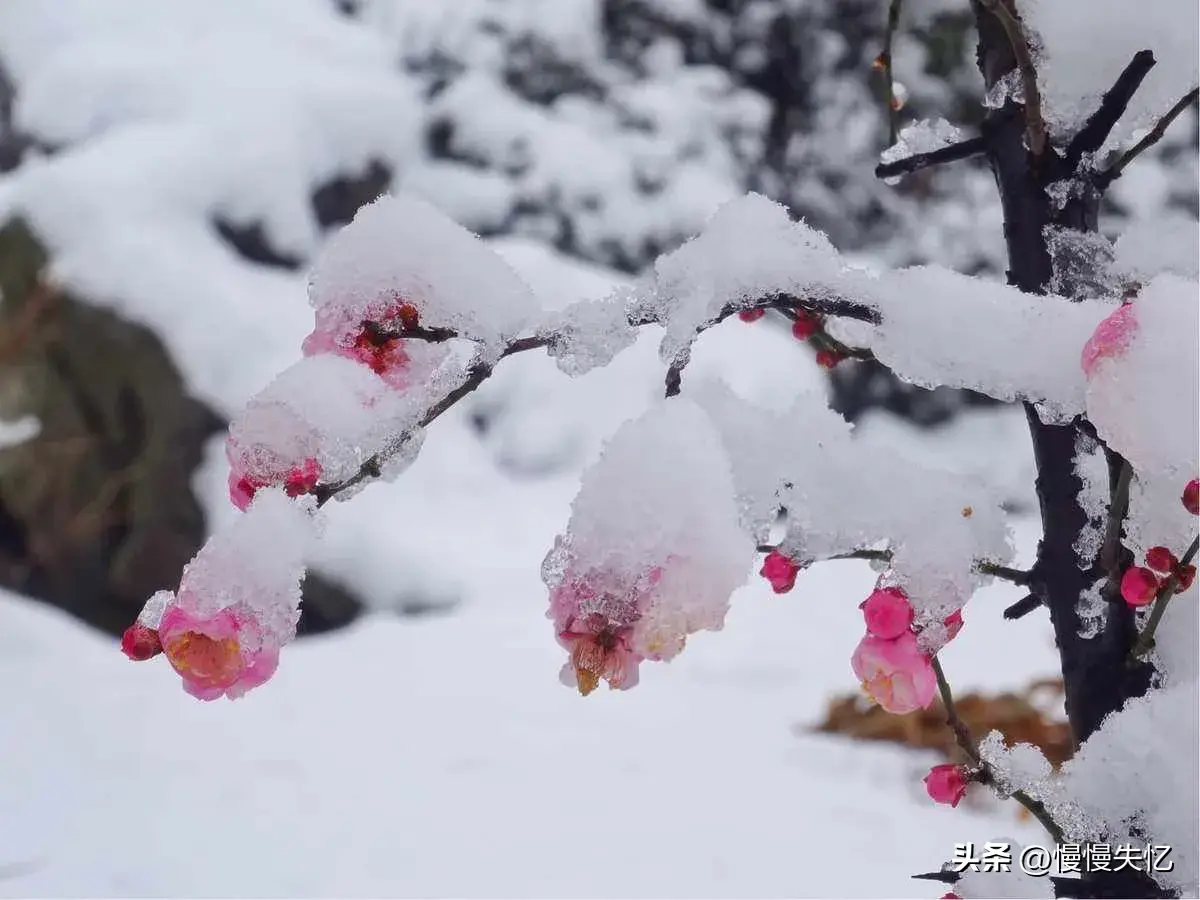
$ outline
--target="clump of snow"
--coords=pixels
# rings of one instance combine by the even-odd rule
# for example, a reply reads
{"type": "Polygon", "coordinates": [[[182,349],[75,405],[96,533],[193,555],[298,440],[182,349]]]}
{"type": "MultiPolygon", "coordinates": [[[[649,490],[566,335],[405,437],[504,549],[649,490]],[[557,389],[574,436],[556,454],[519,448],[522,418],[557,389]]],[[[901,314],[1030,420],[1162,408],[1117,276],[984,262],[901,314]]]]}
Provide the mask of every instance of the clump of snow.
{"type": "Polygon", "coordinates": [[[1200,328],[1200,313],[1196,301],[1198,283],[1165,273],[1146,285],[1132,306],[1137,328],[1123,353],[1102,359],[1088,382],[1086,396],[1087,414],[1102,439],[1129,460],[1137,473],[1159,473],[1175,477],[1181,486],[1195,474],[1197,457],[1198,409],[1200,405],[1200,376],[1197,371],[1197,333],[1200,328]]]}
{"type": "Polygon", "coordinates": [[[946,119],[925,119],[910,123],[900,130],[895,143],[881,152],[880,161],[884,164],[895,162],[912,156],[931,152],[962,141],[964,137],[960,129],[952,125],[946,119]]]}
{"type": "Polygon", "coordinates": [[[596,463],[584,473],[566,532],[544,563],[543,577],[551,589],[596,572],[588,580],[641,586],[637,607],[622,624],[632,624],[631,647],[636,654],[649,659],[669,659],[677,653],[688,635],[700,629],[717,630],[722,628],[731,593],[747,580],[755,547],[739,525],[729,464],[719,437],[702,410],[688,399],[667,400],[617,430],[596,463]]]}
{"type": "Polygon", "coordinates": [[[1200,751],[1200,701],[1195,680],[1132,699],[1120,711],[1113,713],[1062,768],[1062,789],[1081,807],[1092,832],[1079,838],[1119,843],[1145,844],[1136,832],[1153,835],[1155,844],[1172,846],[1173,871],[1154,874],[1161,886],[1193,893],[1200,878],[1200,833],[1200,797],[1187,786],[1195,783],[1197,755],[1200,751]]]}
{"type": "Polygon", "coordinates": [[[1040,749],[1031,744],[1019,743],[1008,747],[1000,731],[992,731],[980,741],[978,749],[981,757],[995,781],[996,790],[1003,796],[1008,797],[1017,791],[1025,791],[1036,797],[1042,791],[1043,786],[1052,774],[1052,767],[1040,749]]]}
{"type": "Polygon", "coordinates": [[[1013,862],[1010,871],[965,871],[954,886],[953,893],[967,900],[1037,900],[1056,897],[1051,878],[1043,876],[1034,876],[1023,871],[1017,861],[1023,845],[1006,840],[998,842],[1013,849],[1013,862]]]}
{"type": "MultiPolygon", "coordinates": [[[[247,511],[226,528],[213,535],[183,571],[178,592],[179,602],[189,604],[188,612],[199,617],[208,617],[225,608],[240,607],[253,611],[263,639],[277,648],[293,639],[299,616],[304,560],[317,533],[312,501],[293,501],[276,488],[259,492],[247,511]]],[[[161,613],[161,595],[156,595],[143,615],[152,616],[154,609],[161,613]]]]}
{"type": "Polygon", "coordinates": [[[0,450],[16,446],[36,438],[41,433],[41,422],[34,415],[26,415],[15,420],[9,421],[0,419],[0,450]]]}
{"type": "Polygon", "coordinates": [[[1036,40],[1035,63],[1045,116],[1055,138],[1069,137],[1091,115],[1136,52],[1151,49],[1157,64],[1151,69],[1110,138],[1110,145],[1129,141],[1135,129],[1148,127],[1195,85],[1200,77],[1196,36],[1200,28],[1200,8],[1191,0],[1159,0],[1141,5],[1124,0],[1019,0],[1018,9],[1024,24],[1036,40]]]}
{"type": "Polygon", "coordinates": [[[1183,278],[1196,279],[1200,276],[1200,223],[1193,217],[1165,212],[1151,220],[1134,222],[1121,233],[1114,246],[1114,264],[1126,277],[1144,283],[1164,272],[1171,272],[1183,278]]]}
{"type": "MultiPolygon", "coordinates": [[[[419,431],[419,420],[442,389],[462,373],[452,365],[440,366],[442,355],[426,360],[425,378],[407,392],[397,392],[365,366],[341,356],[324,354],[300,359],[254,396],[230,426],[229,450],[240,472],[262,477],[268,482],[281,480],[282,474],[312,458],[319,462],[323,482],[333,482],[351,476],[367,458],[391,447],[397,436],[414,437],[419,431]]],[[[431,355],[437,351],[418,342],[412,342],[431,355]]],[[[415,354],[411,365],[418,366],[422,361],[420,354],[415,354]]]]}
{"type": "Polygon", "coordinates": [[[1106,531],[1110,497],[1108,464],[1105,456],[1097,443],[1089,437],[1081,434],[1076,441],[1076,455],[1075,471],[1081,482],[1081,490],[1078,496],[1080,507],[1087,517],[1087,522],[1080,530],[1073,547],[1080,567],[1086,569],[1094,563],[1102,545],[1106,531]]]}
{"type": "Polygon", "coordinates": [[[717,426],[731,458],[743,520],[760,542],[767,532],[779,506],[787,510],[786,534],[780,548],[792,558],[808,562],[885,543],[893,551],[889,578],[903,587],[913,603],[919,627],[931,626],[962,605],[983,580],[974,567],[979,561],[1006,562],[1012,553],[998,494],[976,478],[926,468],[897,454],[891,444],[866,437],[852,438],[849,426],[816,395],[800,395],[790,411],[780,414],[758,409],[719,387],[707,386],[697,395],[717,426]]]}
{"type": "Polygon", "coordinates": [[[664,362],[671,362],[689,347],[699,329],[719,316],[726,307],[738,310],[770,294],[783,293],[799,296],[830,293],[835,286],[846,281],[836,250],[824,234],[791,220],[785,207],[753,192],[737,200],[725,204],[712,216],[702,233],[656,262],[655,302],[666,329],[660,351],[664,362]]]}
{"type": "Polygon", "coordinates": [[[1024,82],[1018,69],[1013,69],[1006,73],[987,91],[983,100],[983,104],[986,108],[993,109],[1001,108],[1010,101],[1017,104],[1024,104],[1024,82]]]}
{"type": "Polygon", "coordinates": [[[938,267],[927,266],[900,270],[878,280],[874,296],[884,322],[867,339],[876,356],[906,381],[928,387],[943,386],[969,388],[1002,400],[1040,400],[1047,415],[1059,420],[1069,419],[1083,411],[1085,382],[1079,367],[1079,351],[1100,321],[1112,309],[1099,299],[1070,302],[1061,297],[1030,295],[1004,284],[971,277],[938,267]]]}
{"type": "Polygon", "coordinates": [[[1052,273],[1048,288],[1049,293],[1074,299],[1085,298],[1109,298],[1122,296],[1123,284],[1113,265],[1114,252],[1112,243],[1102,234],[1055,226],[1046,226],[1044,234],[1052,265],[1052,273]]]}
{"type": "Polygon", "coordinates": [[[411,196],[384,196],[358,210],[353,221],[330,240],[319,257],[310,278],[309,295],[320,325],[355,324],[370,317],[369,310],[381,302],[403,301],[416,307],[424,327],[451,328],[462,337],[480,341],[486,359],[495,360],[505,345],[536,313],[537,305],[531,291],[497,254],[431,204],[411,196]]]}
{"type": "Polygon", "coordinates": [[[609,363],[618,353],[632,345],[637,339],[638,329],[629,323],[631,290],[619,289],[599,300],[582,299],[557,312],[546,314],[538,331],[549,340],[547,352],[556,362],[560,370],[569,375],[578,376],[609,363]]]}

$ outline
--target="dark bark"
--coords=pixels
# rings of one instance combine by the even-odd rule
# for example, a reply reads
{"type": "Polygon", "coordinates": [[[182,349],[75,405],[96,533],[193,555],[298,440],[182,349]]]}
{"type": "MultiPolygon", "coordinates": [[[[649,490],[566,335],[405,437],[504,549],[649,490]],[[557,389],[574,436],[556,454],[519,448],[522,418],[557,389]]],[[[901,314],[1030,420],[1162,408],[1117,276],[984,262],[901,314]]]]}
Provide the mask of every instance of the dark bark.
{"type": "MultiPolygon", "coordinates": [[[[1099,633],[1090,638],[1081,637],[1082,623],[1077,608],[1080,596],[1105,574],[1095,568],[1081,569],[1073,547],[1088,519],[1078,500],[1082,485],[1075,472],[1079,422],[1060,425],[1044,424],[1031,404],[1026,406],[1037,472],[1037,487],[1043,531],[1032,585],[1048,606],[1061,659],[1068,719],[1076,741],[1081,743],[1098,729],[1105,718],[1148,690],[1155,672],[1149,664],[1128,665],[1126,661],[1136,634],[1132,613],[1114,592],[1107,591],[1107,615],[1099,633]]],[[[994,173],[1001,197],[1009,263],[1008,282],[1028,293],[1044,294],[1053,272],[1045,232],[1048,225],[1092,233],[1097,230],[1100,193],[1086,180],[1061,209],[1055,208],[1046,191],[1047,185],[1073,175],[1069,162],[1049,146],[1036,158],[1026,147],[1025,108],[1012,102],[988,113],[983,126],[987,158],[994,173]]],[[[978,64],[989,89],[1017,64],[1005,30],[978,0],[973,1],[979,32],[978,64]]],[[[1127,870],[1091,873],[1071,885],[1071,895],[1079,897],[1169,897],[1145,874],[1127,870]]],[[[1094,144],[1097,136],[1089,132],[1079,146],[1094,144]]]]}

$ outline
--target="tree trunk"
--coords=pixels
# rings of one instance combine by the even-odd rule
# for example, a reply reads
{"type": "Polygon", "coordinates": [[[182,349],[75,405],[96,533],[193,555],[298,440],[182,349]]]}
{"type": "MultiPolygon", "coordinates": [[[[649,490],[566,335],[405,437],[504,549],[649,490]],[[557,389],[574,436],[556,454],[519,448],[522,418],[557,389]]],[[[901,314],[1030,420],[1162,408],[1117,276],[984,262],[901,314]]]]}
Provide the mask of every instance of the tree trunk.
{"type": "MultiPolygon", "coordinates": [[[[1077,745],[1096,731],[1107,716],[1148,691],[1155,670],[1147,663],[1130,666],[1126,661],[1137,633],[1132,612],[1115,592],[1106,592],[1107,613],[1100,631],[1092,637],[1081,637],[1083,623],[1077,609],[1083,593],[1107,574],[1092,566],[1082,567],[1073,547],[1088,519],[1078,499],[1083,486],[1076,472],[1078,421],[1064,425],[1043,424],[1032,404],[1026,404],[1037,473],[1037,487],[1043,530],[1035,569],[1035,589],[1046,600],[1060,653],[1068,719],[1077,745]]],[[[1044,229],[1050,225],[1086,232],[1097,231],[1100,194],[1089,183],[1059,210],[1050,200],[1045,187],[1072,175],[1065,160],[1048,144],[1039,158],[1027,150],[1025,106],[1011,102],[988,112],[983,127],[987,156],[1001,195],[1009,265],[1008,282],[1028,293],[1045,294],[1053,269],[1044,229]]],[[[988,89],[1018,65],[1003,25],[977,0],[973,1],[979,32],[978,63],[988,89]]],[[[1168,897],[1149,876],[1128,869],[1085,874],[1078,884],[1077,897],[1168,897]]]]}

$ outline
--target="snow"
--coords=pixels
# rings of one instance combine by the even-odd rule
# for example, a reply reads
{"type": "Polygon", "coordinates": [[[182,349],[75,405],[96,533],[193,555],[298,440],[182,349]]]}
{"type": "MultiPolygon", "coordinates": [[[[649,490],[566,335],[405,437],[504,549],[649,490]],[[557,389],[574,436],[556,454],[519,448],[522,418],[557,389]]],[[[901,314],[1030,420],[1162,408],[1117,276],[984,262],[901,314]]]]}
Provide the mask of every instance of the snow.
{"type": "MultiPolygon", "coordinates": [[[[14,739],[0,744],[0,765],[23,776],[7,785],[0,831],[7,877],[0,880],[2,896],[697,896],[930,896],[929,887],[908,877],[951,857],[954,843],[988,837],[1000,828],[1036,842],[1038,832],[1006,806],[951,810],[930,804],[919,782],[934,756],[792,731],[817,719],[830,692],[855,689],[847,660],[862,624],[854,600],[868,592],[874,577],[862,563],[832,563],[801,574],[794,594],[781,600],[757,579],[737,593],[723,634],[696,636],[678,660],[646,672],[637,690],[580,697],[557,683],[561,653],[548,634],[537,563],[564,520],[574,483],[514,483],[478,462],[465,483],[438,483],[439,457],[453,470],[475,444],[463,428],[444,421],[421,459],[402,481],[366,492],[346,509],[382,495],[379,523],[393,533],[421,514],[412,542],[437,544],[434,566],[455,566],[469,599],[454,616],[413,620],[376,615],[341,633],[288,646],[274,681],[235,703],[200,704],[181,694],[177,679],[161,661],[133,665],[115,647],[57,612],[6,595],[0,602],[0,694],[14,739]],[[440,511],[411,508],[406,500],[422,492],[437,493],[440,511]],[[520,497],[507,516],[495,516],[496,505],[520,497]]],[[[943,655],[957,690],[1016,688],[1056,666],[1049,625],[1035,617],[1002,626],[1001,610],[1016,593],[999,585],[980,592],[967,612],[968,626],[943,655]],[[993,641],[1000,626],[1011,640],[993,641]]],[[[402,559],[371,563],[379,577],[404,575],[402,559]]]]}
{"type": "Polygon", "coordinates": [[[1018,11],[1040,46],[1034,56],[1045,115],[1053,133],[1068,133],[1080,127],[1137,52],[1149,48],[1158,62],[1149,73],[1111,137],[1109,145],[1129,142],[1137,128],[1147,128],[1198,83],[1198,34],[1200,30],[1200,8],[1191,0],[1159,0],[1139,5],[1124,0],[1019,0],[1018,11]]]}

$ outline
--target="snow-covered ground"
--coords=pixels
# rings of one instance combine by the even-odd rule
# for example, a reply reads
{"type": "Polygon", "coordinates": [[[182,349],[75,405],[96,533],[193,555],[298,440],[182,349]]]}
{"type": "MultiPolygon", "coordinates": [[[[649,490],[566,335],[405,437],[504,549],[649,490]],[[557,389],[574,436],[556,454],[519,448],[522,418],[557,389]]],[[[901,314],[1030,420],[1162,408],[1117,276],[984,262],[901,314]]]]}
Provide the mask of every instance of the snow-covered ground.
{"type": "MultiPolygon", "coordinates": [[[[166,664],[130,664],[113,645],[58,613],[7,595],[0,602],[0,702],[6,725],[0,747],[0,894],[7,896],[723,896],[939,896],[938,885],[907,878],[949,859],[955,842],[1039,837],[1010,804],[973,811],[934,806],[919,782],[934,755],[795,732],[819,719],[830,693],[855,689],[847,660],[862,627],[857,605],[874,578],[862,563],[829,563],[802,575],[794,593],[778,598],[756,579],[736,595],[725,633],[698,635],[671,665],[646,666],[639,688],[583,697],[557,683],[562,651],[554,644],[537,567],[542,552],[565,517],[571,479],[515,486],[477,459],[473,477],[447,505],[459,516],[408,523],[399,487],[372,490],[395,496],[389,531],[417,530],[423,540],[440,539],[467,598],[458,613],[416,621],[378,612],[346,632],[289,646],[276,679],[237,703],[199,703],[184,695],[166,664]]],[[[1004,626],[997,620],[1013,591],[994,586],[972,599],[964,631],[942,656],[959,689],[1014,687],[1055,670],[1052,638],[1042,615],[1004,626]]],[[[405,482],[431,490],[474,444],[455,438],[456,423],[442,430],[405,482]]]]}

